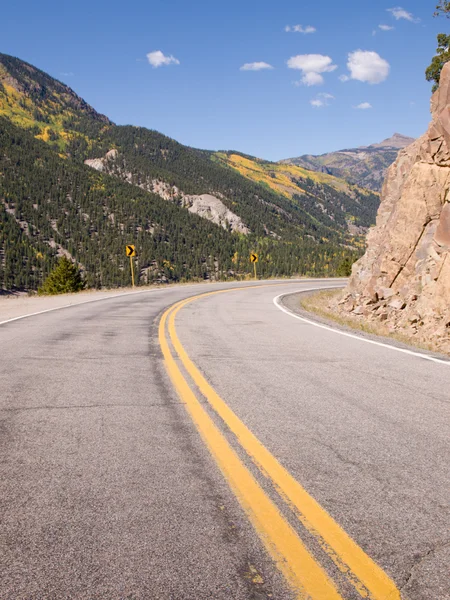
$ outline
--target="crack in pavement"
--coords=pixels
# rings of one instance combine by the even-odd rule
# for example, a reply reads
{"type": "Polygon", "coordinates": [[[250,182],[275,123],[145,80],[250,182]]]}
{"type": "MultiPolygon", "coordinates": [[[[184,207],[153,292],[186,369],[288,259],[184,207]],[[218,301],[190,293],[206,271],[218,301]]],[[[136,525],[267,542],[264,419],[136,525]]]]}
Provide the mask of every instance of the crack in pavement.
{"type": "Polygon", "coordinates": [[[405,577],[405,581],[399,588],[401,593],[408,585],[411,581],[414,575],[414,571],[425,561],[437,552],[445,548],[450,545],[450,539],[445,541],[437,544],[433,547],[415,557],[409,571],[405,577]]]}

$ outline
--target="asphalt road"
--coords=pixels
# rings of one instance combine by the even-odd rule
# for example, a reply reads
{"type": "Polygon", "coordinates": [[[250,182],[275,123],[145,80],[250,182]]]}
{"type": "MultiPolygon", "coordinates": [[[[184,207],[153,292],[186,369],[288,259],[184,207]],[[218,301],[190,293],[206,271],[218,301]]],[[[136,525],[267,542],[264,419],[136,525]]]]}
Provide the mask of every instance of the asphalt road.
{"type": "Polygon", "coordinates": [[[0,599],[229,600],[367,598],[380,599],[443,600],[450,598],[449,471],[449,424],[450,366],[315,327],[280,311],[272,301],[278,294],[331,284],[326,282],[308,281],[266,285],[204,296],[167,315],[166,308],[189,296],[236,286],[188,286],[108,299],[0,325],[1,360],[0,367],[1,524],[0,545],[0,599]],[[212,388],[206,390],[202,375],[212,388]]]}

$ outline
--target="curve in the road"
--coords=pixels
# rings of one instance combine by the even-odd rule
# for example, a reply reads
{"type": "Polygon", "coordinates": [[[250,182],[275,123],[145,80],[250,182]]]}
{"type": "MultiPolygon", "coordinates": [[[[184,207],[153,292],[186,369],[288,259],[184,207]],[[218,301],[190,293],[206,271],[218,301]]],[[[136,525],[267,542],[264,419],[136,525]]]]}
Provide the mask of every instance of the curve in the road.
{"type": "Polygon", "coordinates": [[[393,581],[348,535],[340,526],[306,491],[263,445],[220,397],[202,375],[187,354],[176,333],[175,319],[179,311],[188,304],[212,295],[236,291],[243,288],[221,290],[195,296],[181,301],[166,310],[160,321],[159,338],[169,374],[178,393],[183,400],[195,424],[225,477],[244,508],[256,530],[299,597],[315,600],[330,600],[341,597],[299,538],[267,497],[198,401],[178,367],[169,347],[166,328],[174,351],[197,387],[236,438],[251,459],[272,482],[281,496],[293,510],[303,525],[318,541],[323,549],[355,588],[361,597],[376,600],[400,600],[400,594],[393,581]]]}
{"type": "Polygon", "coordinates": [[[169,317],[169,330],[172,341],[173,316],[183,304],[167,309],[161,319],[159,329],[159,340],[168,373],[180,398],[184,403],[194,423],[215,460],[267,549],[300,599],[343,600],[330,579],[306,548],[301,540],[240,459],[198,400],[180,371],[171,352],[166,335],[166,322],[169,317]]]}
{"type": "Polygon", "coordinates": [[[273,302],[277,308],[292,317],[296,319],[322,329],[361,341],[382,347],[428,360],[433,362],[450,366],[450,360],[441,359],[431,355],[412,350],[381,342],[364,337],[319,323],[315,321],[301,316],[294,313],[283,306],[282,301],[284,297],[316,290],[312,289],[313,290],[299,290],[295,292],[284,293],[277,296],[273,299],[273,302]]]}

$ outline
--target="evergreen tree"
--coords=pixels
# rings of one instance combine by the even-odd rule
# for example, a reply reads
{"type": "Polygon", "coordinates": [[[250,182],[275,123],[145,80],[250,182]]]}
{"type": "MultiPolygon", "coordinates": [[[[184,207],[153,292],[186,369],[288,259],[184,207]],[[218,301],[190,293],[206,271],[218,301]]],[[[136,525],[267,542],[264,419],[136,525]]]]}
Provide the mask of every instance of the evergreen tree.
{"type": "Polygon", "coordinates": [[[437,36],[438,44],[437,53],[433,58],[425,73],[427,81],[434,81],[433,92],[438,90],[441,72],[444,64],[450,60],[450,36],[442,33],[437,36]]]}
{"type": "Polygon", "coordinates": [[[450,0],[440,0],[436,8],[435,16],[445,15],[448,18],[450,18],[450,0]]]}
{"type": "Polygon", "coordinates": [[[338,266],[336,271],[336,275],[339,277],[349,277],[351,274],[353,261],[348,257],[346,257],[338,266]]]}
{"type": "MultiPolygon", "coordinates": [[[[438,90],[441,72],[444,64],[450,60],[450,36],[443,33],[437,35],[438,44],[437,53],[433,58],[425,73],[427,81],[434,81],[433,92],[438,90]]],[[[438,5],[436,7],[436,11],[433,16],[445,16],[450,19],[450,0],[440,0],[438,5]]]]}
{"type": "Polygon", "coordinates": [[[38,291],[39,295],[53,295],[66,293],[77,292],[84,288],[84,284],[79,269],[70,261],[66,257],[62,257],[58,262],[57,266],[53,269],[43,284],[38,291]]]}

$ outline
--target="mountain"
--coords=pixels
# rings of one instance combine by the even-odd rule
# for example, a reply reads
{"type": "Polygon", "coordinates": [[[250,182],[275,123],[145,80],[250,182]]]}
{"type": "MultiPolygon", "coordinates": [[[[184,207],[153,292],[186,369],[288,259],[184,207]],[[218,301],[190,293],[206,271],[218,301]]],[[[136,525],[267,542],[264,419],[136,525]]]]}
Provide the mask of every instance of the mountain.
{"type": "MultiPolygon", "coordinates": [[[[248,257],[251,250],[260,252],[258,267],[261,276],[300,274],[333,274],[342,261],[361,252],[363,231],[373,222],[378,200],[377,196],[334,178],[320,180],[315,173],[283,168],[291,187],[273,185],[238,168],[223,154],[189,148],[155,131],[133,126],[118,126],[91,107],[67,86],[35,67],[16,58],[0,54],[0,215],[4,226],[0,233],[0,263],[1,287],[35,289],[55,262],[57,256],[66,255],[81,265],[89,286],[125,285],[129,278],[124,255],[124,244],[135,243],[139,252],[137,263],[140,281],[173,281],[203,278],[214,279],[247,275],[251,272],[248,257]]],[[[274,184],[282,175],[281,167],[249,158],[252,162],[278,174],[269,176],[274,184]]]]}
{"type": "Polygon", "coordinates": [[[248,179],[265,186],[282,196],[289,199],[293,205],[297,205],[306,209],[309,215],[319,223],[323,223],[328,229],[328,235],[332,236],[335,229],[340,230],[342,238],[362,235],[373,223],[373,215],[379,204],[379,198],[377,194],[325,173],[317,173],[298,166],[273,163],[235,152],[214,152],[213,159],[226,166],[236,171],[248,179]]]}
{"type": "Polygon", "coordinates": [[[414,142],[415,139],[397,133],[383,142],[352,149],[346,149],[317,156],[311,155],[304,155],[300,157],[282,160],[279,164],[294,164],[315,171],[328,173],[344,179],[350,183],[376,191],[380,191],[388,168],[396,159],[399,151],[414,142]]]}
{"type": "Polygon", "coordinates": [[[130,280],[129,267],[124,256],[126,243],[134,243],[139,250],[138,269],[141,281],[171,281],[205,278],[219,269],[226,274],[233,266],[231,259],[240,244],[225,230],[152,194],[59,156],[45,143],[0,117],[0,220],[2,224],[0,242],[0,280],[4,289],[36,289],[54,265],[57,256],[66,256],[80,264],[88,285],[95,287],[128,285],[130,280]]]}
{"type": "Polygon", "coordinates": [[[397,133],[396,133],[391,137],[386,139],[379,143],[373,144],[369,147],[374,148],[379,148],[396,149],[400,150],[408,146],[413,143],[416,139],[397,133]]]}
{"type": "Polygon", "coordinates": [[[446,63],[441,73],[439,87],[431,100],[432,122],[427,132],[412,145],[400,152],[398,158],[388,171],[376,224],[369,234],[367,253],[354,265],[350,283],[337,309],[342,313],[375,322],[383,322],[391,331],[450,354],[450,313],[449,309],[450,277],[450,63],[446,63]]]}

